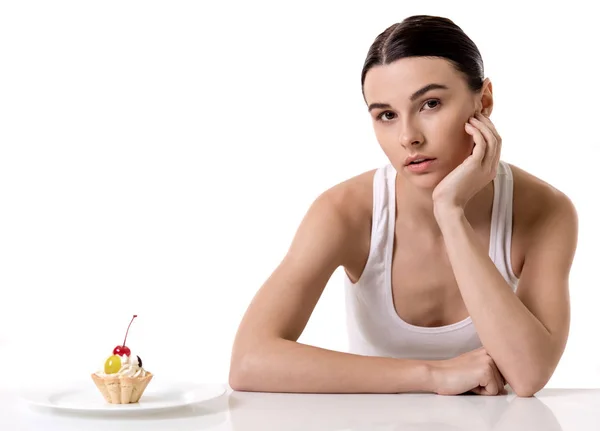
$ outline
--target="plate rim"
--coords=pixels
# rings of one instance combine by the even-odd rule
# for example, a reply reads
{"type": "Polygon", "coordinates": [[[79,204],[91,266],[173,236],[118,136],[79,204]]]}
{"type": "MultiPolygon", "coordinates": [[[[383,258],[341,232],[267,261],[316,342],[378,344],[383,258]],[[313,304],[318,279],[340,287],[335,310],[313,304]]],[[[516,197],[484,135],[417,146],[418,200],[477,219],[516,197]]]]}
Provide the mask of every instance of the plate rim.
{"type": "Polygon", "coordinates": [[[144,407],[138,404],[138,407],[130,408],[104,402],[99,402],[98,407],[85,406],[80,408],[75,405],[62,406],[51,401],[50,397],[58,394],[73,391],[79,391],[92,392],[96,388],[83,383],[78,383],[58,388],[45,388],[41,389],[29,388],[28,390],[19,392],[18,397],[31,407],[41,408],[59,411],[88,412],[99,413],[118,413],[123,414],[140,413],[161,410],[181,408],[189,405],[201,403],[209,401],[224,395],[227,391],[226,385],[219,383],[194,383],[180,382],[163,383],[159,386],[159,390],[179,387],[182,393],[194,392],[203,389],[208,390],[209,396],[203,398],[198,400],[196,397],[191,397],[175,404],[156,405],[144,407]]]}

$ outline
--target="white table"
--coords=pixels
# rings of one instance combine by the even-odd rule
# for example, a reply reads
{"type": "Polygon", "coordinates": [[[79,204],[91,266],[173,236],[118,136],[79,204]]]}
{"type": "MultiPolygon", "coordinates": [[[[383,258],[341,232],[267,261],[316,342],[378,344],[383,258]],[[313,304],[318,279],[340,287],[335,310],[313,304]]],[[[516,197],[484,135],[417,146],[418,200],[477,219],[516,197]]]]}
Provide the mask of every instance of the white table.
{"type": "Polygon", "coordinates": [[[447,430],[580,431],[600,429],[600,389],[545,389],[532,398],[519,398],[513,394],[495,397],[474,396],[440,396],[428,394],[369,395],[289,394],[245,393],[229,391],[224,395],[203,404],[172,411],[121,418],[59,413],[35,410],[11,393],[0,390],[0,430],[122,430],[232,430],[239,431],[300,430],[304,431],[349,430],[380,431],[400,430],[441,431],[447,430]]]}

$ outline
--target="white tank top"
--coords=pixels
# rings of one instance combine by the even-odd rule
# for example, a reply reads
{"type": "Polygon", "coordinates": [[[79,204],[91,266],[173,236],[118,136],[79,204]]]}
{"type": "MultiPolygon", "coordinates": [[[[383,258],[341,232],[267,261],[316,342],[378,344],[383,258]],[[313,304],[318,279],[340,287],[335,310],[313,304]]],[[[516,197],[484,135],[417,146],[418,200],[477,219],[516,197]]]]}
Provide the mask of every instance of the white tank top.
{"type": "MultiPolygon", "coordinates": [[[[391,284],[391,268],[395,226],[396,182],[396,172],[392,165],[387,165],[376,170],[373,183],[373,217],[370,250],[366,265],[356,285],[344,274],[349,352],[362,355],[430,360],[447,359],[483,346],[470,317],[453,324],[437,327],[423,327],[410,324],[399,317],[394,306],[391,284]]],[[[494,182],[494,193],[490,235],[489,257],[515,292],[519,281],[513,273],[510,258],[512,226],[513,180],[510,165],[501,161],[494,182]]]]}

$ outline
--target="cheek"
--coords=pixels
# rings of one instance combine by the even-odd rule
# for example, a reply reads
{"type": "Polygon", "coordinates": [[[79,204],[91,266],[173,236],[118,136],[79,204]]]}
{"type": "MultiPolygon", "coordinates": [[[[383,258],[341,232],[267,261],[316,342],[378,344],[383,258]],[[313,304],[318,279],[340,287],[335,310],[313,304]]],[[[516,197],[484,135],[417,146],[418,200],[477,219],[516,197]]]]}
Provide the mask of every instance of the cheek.
{"type": "Polygon", "coordinates": [[[430,131],[433,137],[438,141],[440,140],[449,144],[454,148],[460,149],[461,151],[469,147],[473,141],[472,137],[465,130],[464,126],[468,116],[461,112],[449,112],[447,115],[437,118],[438,121],[432,122],[430,131]]]}
{"type": "Polygon", "coordinates": [[[462,113],[453,111],[446,111],[445,115],[441,115],[433,122],[432,126],[435,127],[435,132],[439,134],[440,133],[453,140],[459,140],[463,138],[466,133],[464,129],[464,123],[463,119],[464,115],[462,113]]]}

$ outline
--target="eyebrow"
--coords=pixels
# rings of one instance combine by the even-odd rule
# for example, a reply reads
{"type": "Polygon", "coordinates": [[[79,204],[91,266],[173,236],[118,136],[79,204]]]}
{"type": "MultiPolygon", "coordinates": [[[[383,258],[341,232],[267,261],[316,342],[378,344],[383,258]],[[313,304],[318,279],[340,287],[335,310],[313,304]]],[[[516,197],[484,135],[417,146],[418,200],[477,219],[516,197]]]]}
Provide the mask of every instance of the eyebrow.
{"type": "MultiPolygon", "coordinates": [[[[418,98],[422,96],[428,92],[436,89],[440,89],[447,90],[449,89],[446,85],[434,83],[432,83],[423,87],[412,94],[409,99],[412,103],[418,98]]],[[[369,105],[368,111],[375,109],[384,109],[391,108],[391,105],[384,103],[373,103],[369,105]]]]}

